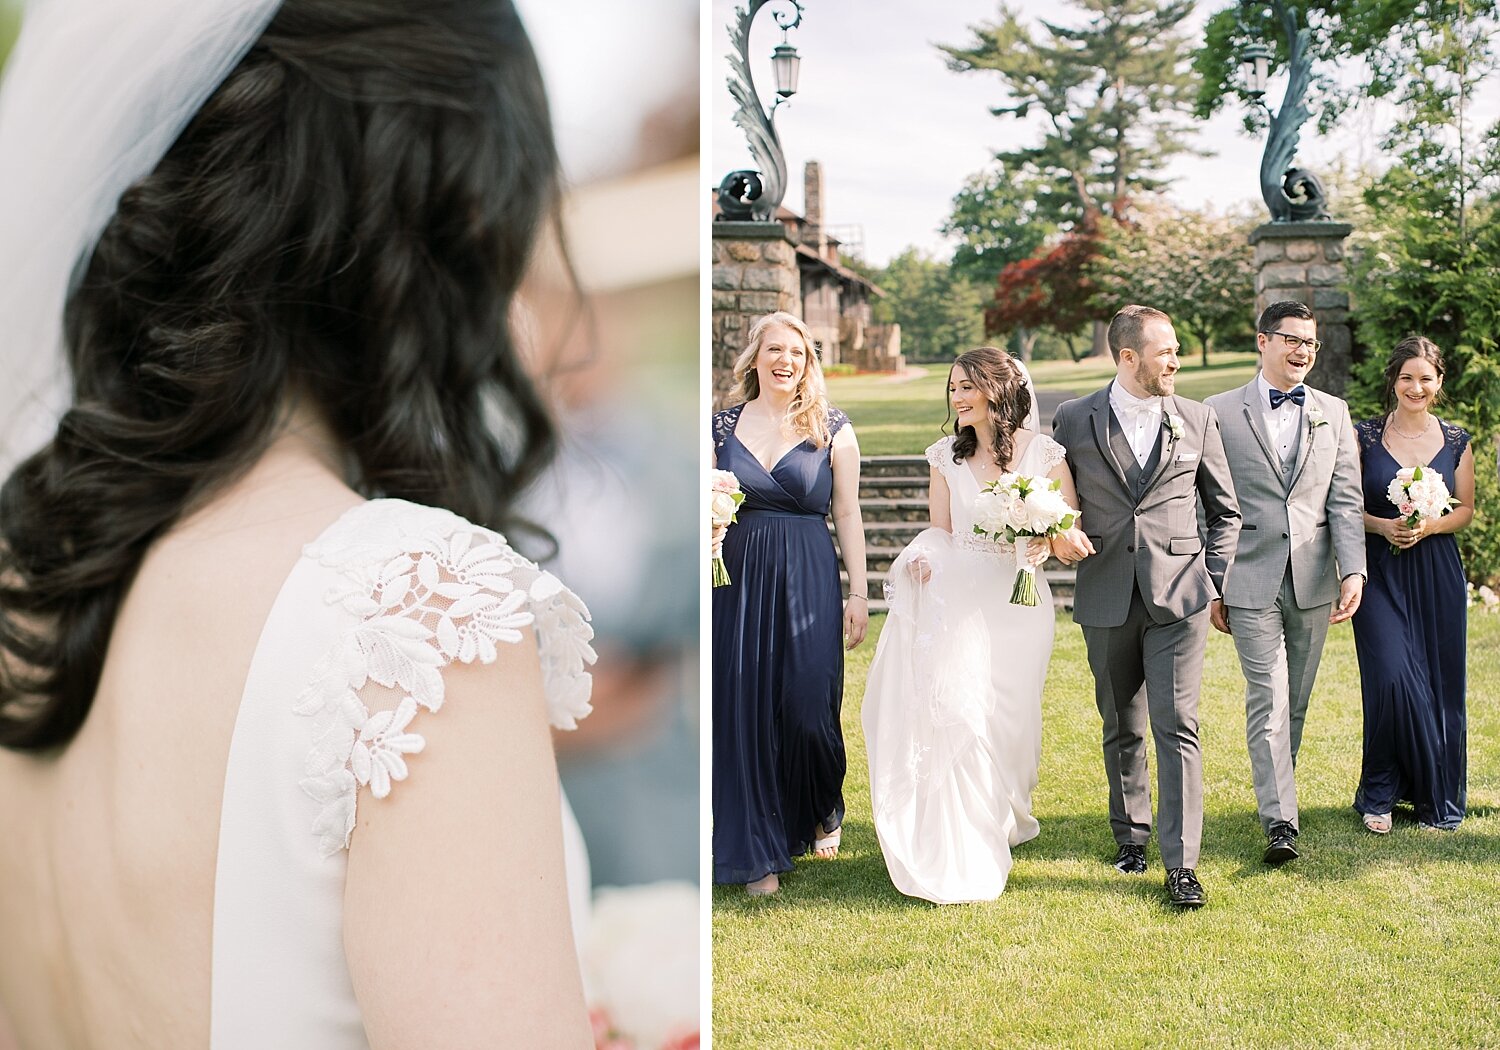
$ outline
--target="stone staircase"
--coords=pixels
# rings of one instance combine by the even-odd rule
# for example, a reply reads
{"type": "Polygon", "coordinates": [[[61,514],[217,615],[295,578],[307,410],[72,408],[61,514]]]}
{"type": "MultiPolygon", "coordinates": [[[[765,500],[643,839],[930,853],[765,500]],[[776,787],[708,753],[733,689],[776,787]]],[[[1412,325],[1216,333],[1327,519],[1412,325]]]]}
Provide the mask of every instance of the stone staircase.
{"type": "MultiPolygon", "coordinates": [[[[886,612],[882,584],[891,564],[904,548],[928,523],[928,464],[923,456],[864,456],[861,461],[860,498],[866,542],[866,554],[871,612],[886,612]]],[[[1054,604],[1058,609],[1071,610],[1075,571],[1052,558],[1042,569],[1051,588],[1054,604]]],[[[847,575],[840,563],[841,580],[847,594],[847,575]]]]}

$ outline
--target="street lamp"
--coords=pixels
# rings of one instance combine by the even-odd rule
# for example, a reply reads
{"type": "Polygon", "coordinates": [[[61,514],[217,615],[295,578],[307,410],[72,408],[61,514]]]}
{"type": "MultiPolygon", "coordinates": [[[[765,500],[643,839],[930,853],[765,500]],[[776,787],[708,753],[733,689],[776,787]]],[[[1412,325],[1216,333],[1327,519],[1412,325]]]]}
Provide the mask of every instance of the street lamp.
{"type": "Polygon", "coordinates": [[[800,57],[794,46],[790,45],[783,34],[783,41],[774,50],[772,56],[773,68],[777,86],[778,102],[772,105],[779,105],[782,100],[788,99],[796,93],[800,68],[800,57]]]}
{"type": "Polygon", "coordinates": [[[800,24],[804,11],[800,0],[748,0],[747,5],[737,8],[735,21],[728,27],[733,50],[727,55],[731,70],[726,85],[738,105],[733,119],[746,135],[751,152],[760,168],[731,171],[720,183],[717,196],[722,216],[725,220],[772,222],[787,189],[786,163],[774,122],[775,109],[797,92],[801,58],[786,38],[786,33],[800,24]],[[768,114],[755,89],[748,58],[749,28],[758,12],[770,2],[790,5],[791,10],[773,11],[773,17],[783,32],[782,42],[774,48],[771,58],[777,96],[768,114]]]}
{"type": "Polygon", "coordinates": [[[1240,67],[1247,94],[1257,103],[1261,101],[1267,89],[1269,77],[1269,66],[1273,53],[1269,47],[1256,39],[1242,47],[1240,54],[1240,67]]]}
{"type": "Polygon", "coordinates": [[[1239,58],[1244,90],[1254,104],[1264,108],[1269,118],[1267,141],[1260,171],[1261,193],[1274,222],[1328,221],[1326,194],[1318,177],[1309,170],[1291,166],[1300,138],[1300,129],[1311,114],[1304,101],[1311,79],[1310,28],[1298,25],[1296,14],[1283,0],[1241,0],[1239,12],[1240,31],[1249,40],[1240,49],[1239,58]],[[1279,22],[1288,42],[1288,82],[1279,111],[1273,112],[1264,100],[1274,51],[1264,42],[1253,35],[1266,10],[1279,22]]]}

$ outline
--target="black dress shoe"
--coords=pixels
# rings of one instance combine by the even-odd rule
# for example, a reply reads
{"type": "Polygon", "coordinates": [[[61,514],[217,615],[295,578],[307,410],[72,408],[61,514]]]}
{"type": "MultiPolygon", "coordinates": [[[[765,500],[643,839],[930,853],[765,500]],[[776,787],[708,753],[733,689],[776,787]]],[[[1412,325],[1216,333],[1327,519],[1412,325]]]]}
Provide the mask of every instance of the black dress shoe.
{"type": "Polygon", "coordinates": [[[1144,846],[1128,843],[1120,845],[1112,867],[1125,874],[1144,874],[1147,869],[1144,846]]]}
{"type": "Polygon", "coordinates": [[[1264,862],[1271,865],[1280,865],[1297,858],[1300,854],[1296,848],[1297,830],[1290,822],[1278,821],[1271,824],[1268,833],[1268,845],[1263,856],[1264,862]]]}
{"type": "Polygon", "coordinates": [[[1166,887],[1170,903],[1180,907],[1201,907],[1206,901],[1206,894],[1191,868],[1174,868],[1167,871],[1166,887]]]}

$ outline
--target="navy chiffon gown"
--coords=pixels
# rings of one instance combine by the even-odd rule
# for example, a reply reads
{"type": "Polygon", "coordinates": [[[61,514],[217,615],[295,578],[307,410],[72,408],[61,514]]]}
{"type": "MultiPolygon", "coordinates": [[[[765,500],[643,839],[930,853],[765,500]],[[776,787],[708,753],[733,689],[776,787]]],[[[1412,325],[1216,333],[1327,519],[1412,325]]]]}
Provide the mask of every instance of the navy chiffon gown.
{"type": "MultiPolygon", "coordinates": [[[[1454,534],[1431,535],[1395,556],[1384,537],[1371,532],[1366,536],[1369,580],[1352,623],[1363,692],[1364,739],[1362,771],[1353,807],[1362,814],[1389,814],[1397,802],[1411,802],[1418,822],[1444,828],[1456,828],[1466,812],[1466,583],[1454,534]]],[[[1400,467],[1383,443],[1384,418],[1357,423],[1361,449],[1365,510],[1374,517],[1393,518],[1399,516],[1386,491],[1400,467]]],[[[1445,443],[1428,466],[1441,474],[1451,494],[1456,492],[1456,469],[1470,436],[1461,428],[1440,422],[1445,443]]]]}
{"type": "MultiPolygon", "coordinates": [[[[841,586],[834,546],[826,523],[834,487],[829,447],[818,449],[808,440],[789,450],[768,472],[734,435],[742,404],[713,415],[713,438],[717,467],[737,475],[745,498],[724,538],[722,552],[732,583],[712,590],[712,789],[714,882],[740,885],[792,868],[792,858],[808,851],[819,824],[831,831],[843,822],[846,757],[840,722],[843,670],[841,586]]],[[[830,409],[829,428],[834,434],[849,422],[842,412],[830,409]]]]}

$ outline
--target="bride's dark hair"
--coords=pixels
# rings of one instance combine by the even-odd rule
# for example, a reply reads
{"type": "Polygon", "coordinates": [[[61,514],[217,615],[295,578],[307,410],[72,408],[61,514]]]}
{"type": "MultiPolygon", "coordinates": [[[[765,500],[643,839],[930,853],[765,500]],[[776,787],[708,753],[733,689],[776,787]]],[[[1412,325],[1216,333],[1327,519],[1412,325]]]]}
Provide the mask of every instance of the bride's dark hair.
{"type": "Polygon", "coordinates": [[[147,550],[196,500],[248,468],[265,450],[292,397],[311,400],[345,448],[361,492],[443,506],[491,528],[514,526],[512,501],[551,456],[556,438],[548,413],[517,357],[507,317],[539,224],[556,207],[557,161],[541,77],[529,42],[510,0],[287,0],[262,36],[194,118],[155,169],[124,193],[66,306],[65,331],[74,395],[51,443],[20,465],[0,490],[0,746],[37,750],[68,742],[88,713],[120,602],[147,550]]]}
{"type": "MultiPolygon", "coordinates": [[[[950,381],[953,368],[961,368],[969,380],[985,395],[992,424],[992,453],[1002,469],[1010,463],[1014,450],[1014,432],[1022,427],[1031,409],[1031,393],[1020,369],[1005,351],[988,345],[960,353],[950,370],[950,381]]],[[[952,449],[954,461],[960,462],[974,455],[979,447],[975,427],[958,427],[955,421],[955,438],[952,449]]],[[[950,396],[948,404],[950,413],[952,404],[950,396]]]]}

